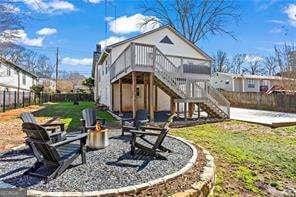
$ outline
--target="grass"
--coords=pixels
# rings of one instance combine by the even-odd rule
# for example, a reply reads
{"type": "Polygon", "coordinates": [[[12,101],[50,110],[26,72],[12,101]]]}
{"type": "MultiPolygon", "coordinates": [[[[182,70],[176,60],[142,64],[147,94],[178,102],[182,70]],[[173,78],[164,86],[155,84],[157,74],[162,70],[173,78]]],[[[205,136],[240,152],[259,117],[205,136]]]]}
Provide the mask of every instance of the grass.
{"type": "Polygon", "coordinates": [[[214,196],[230,196],[251,195],[255,196],[262,195],[267,195],[267,190],[271,187],[281,190],[287,187],[296,188],[296,127],[290,127],[273,129],[263,126],[235,121],[228,121],[228,122],[209,124],[173,130],[174,134],[191,140],[195,143],[200,145],[211,151],[215,159],[217,175],[214,196]]]}
{"type": "MultiPolygon", "coordinates": [[[[72,102],[60,102],[56,103],[52,103],[44,104],[44,108],[36,112],[35,115],[38,117],[53,117],[55,116],[60,118],[62,122],[64,122],[68,131],[74,130],[80,127],[81,123],[80,124],[80,120],[82,117],[82,113],[81,113],[83,109],[88,108],[94,107],[94,103],[92,102],[80,102],[79,105],[75,105],[74,106],[72,102]]],[[[98,117],[106,119],[107,122],[114,122],[115,120],[108,112],[104,111],[97,111],[97,115],[98,117]]]]}

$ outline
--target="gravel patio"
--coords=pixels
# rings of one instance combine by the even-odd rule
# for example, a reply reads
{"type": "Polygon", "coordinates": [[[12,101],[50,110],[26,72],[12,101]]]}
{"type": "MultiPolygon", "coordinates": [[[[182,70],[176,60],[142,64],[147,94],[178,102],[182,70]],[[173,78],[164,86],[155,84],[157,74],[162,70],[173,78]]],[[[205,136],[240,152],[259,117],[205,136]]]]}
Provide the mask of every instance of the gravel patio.
{"type": "Polygon", "coordinates": [[[73,166],[69,168],[59,177],[45,184],[40,178],[23,175],[23,172],[33,165],[36,160],[29,149],[25,148],[17,152],[11,151],[4,154],[0,154],[0,188],[24,188],[51,192],[52,191],[58,192],[63,191],[71,192],[82,191],[94,191],[124,187],[143,183],[160,178],[178,171],[184,167],[193,156],[193,150],[189,145],[175,138],[170,137],[166,137],[163,145],[173,151],[172,153],[162,153],[168,160],[163,160],[155,159],[150,156],[136,157],[130,155],[129,135],[121,136],[120,130],[113,130],[109,135],[110,145],[104,149],[87,152],[87,163],[80,166],[81,160],[80,156],[76,159],[73,166]]]}

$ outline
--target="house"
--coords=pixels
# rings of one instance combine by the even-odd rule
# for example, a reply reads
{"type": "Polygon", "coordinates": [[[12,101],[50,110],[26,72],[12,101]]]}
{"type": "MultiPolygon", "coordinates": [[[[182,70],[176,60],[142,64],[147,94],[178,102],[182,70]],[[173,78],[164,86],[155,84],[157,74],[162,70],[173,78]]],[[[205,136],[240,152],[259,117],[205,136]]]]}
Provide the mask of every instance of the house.
{"type": "Polygon", "coordinates": [[[0,91],[30,91],[31,86],[37,83],[37,76],[34,74],[11,62],[5,59],[0,57],[0,91]]]}
{"type": "Polygon", "coordinates": [[[224,91],[246,92],[265,92],[271,88],[275,86],[283,87],[285,83],[288,79],[283,79],[282,77],[276,76],[267,76],[249,75],[237,74],[225,73],[217,72],[212,75],[211,80],[211,84],[214,88],[219,89],[226,90],[224,91]]]}
{"type": "Polygon", "coordinates": [[[120,113],[127,112],[132,112],[134,116],[137,109],[148,109],[152,121],[154,118],[154,112],[165,111],[177,112],[178,113],[183,112],[186,120],[187,115],[192,116],[196,106],[198,106],[198,112],[201,109],[207,112],[209,116],[213,116],[221,118],[225,118],[229,117],[228,101],[220,93],[209,85],[212,58],[199,48],[193,44],[171,27],[164,26],[153,30],[128,39],[108,46],[102,51],[99,59],[95,66],[95,100],[99,100],[100,103],[106,105],[112,110],[120,113]]]}
{"type": "Polygon", "coordinates": [[[43,78],[39,78],[37,84],[42,85],[44,87],[43,91],[46,92],[55,92],[56,86],[56,81],[54,79],[45,77],[41,77],[43,78]]]}

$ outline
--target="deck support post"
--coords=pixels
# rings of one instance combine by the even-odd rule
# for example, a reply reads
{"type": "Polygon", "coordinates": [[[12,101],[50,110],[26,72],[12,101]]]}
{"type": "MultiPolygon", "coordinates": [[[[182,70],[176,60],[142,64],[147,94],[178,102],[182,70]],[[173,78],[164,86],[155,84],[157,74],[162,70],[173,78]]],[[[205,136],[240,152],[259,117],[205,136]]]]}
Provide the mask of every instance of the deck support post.
{"type": "Polygon", "coordinates": [[[133,114],[133,118],[135,118],[136,114],[136,82],[137,84],[136,79],[136,72],[132,72],[132,106],[133,114]]]}
{"type": "Polygon", "coordinates": [[[184,118],[186,122],[187,120],[187,102],[184,102],[184,118]]]}
{"type": "Polygon", "coordinates": [[[119,100],[119,114],[123,113],[122,112],[122,96],[123,98],[122,93],[122,81],[123,80],[119,79],[119,95],[120,93],[119,100]]]}
{"type": "Polygon", "coordinates": [[[145,72],[143,75],[143,82],[144,86],[143,84],[144,88],[143,86],[144,96],[144,107],[147,111],[148,106],[147,105],[147,75],[145,72]]]}
{"type": "Polygon", "coordinates": [[[194,107],[195,104],[191,102],[189,104],[189,117],[192,118],[193,116],[194,111],[195,109],[195,105],[194,107]]]}
{"type": "Polygon", "coordinates": [[[200,117],[200,103],[196,104],[198,105],[198,120],[200,117]]]}
{"type": "Polygon", "coordinates": [[[176,103],[174,102],[174,98],[172,97],[170,97],[170,104],[171,114],[175,114],[176,112],[176,103]]]}
{"type": "Polygon", "coordinates": [[[111,87],[111,106],[112,104],[111,108],[113,112],[115,108],[114,107],[114,102],[115,104],[114,99],[114,85],[112,82],[111,87]]]}
{"type": "Polygon", "coordinates": [[[149,96],[148,94],[149,98],[149,107],[150,121],[154,121],[154,114],[153,99],[153,73],[149,73],[149,96]]]}
{"type": "Polygon", "coordinates": [[[157,112],[158,104],[158,88],[155,84],[155,93],[154,98],[155,96],[154,107],[154,111],[157,112]]]}

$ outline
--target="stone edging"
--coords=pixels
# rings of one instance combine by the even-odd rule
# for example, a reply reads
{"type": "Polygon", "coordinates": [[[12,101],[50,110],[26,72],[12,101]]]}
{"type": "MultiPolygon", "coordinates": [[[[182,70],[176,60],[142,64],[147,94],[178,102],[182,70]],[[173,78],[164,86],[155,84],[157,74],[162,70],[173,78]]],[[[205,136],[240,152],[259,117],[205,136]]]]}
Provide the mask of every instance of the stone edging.
{"type": "Polygon", "coordinates": [[[178,192],[171,196],[174,197],[180,197],[203,196],[208,196],[212,191],[214,187],[215,179],[215,168],[214,159],[212,155],[207,150],[202,147],[198,145],[197,145],[202,151],[205,156],[206,160],[206,164],[203,168],[202,172],[199,176],[200,180],[196,182],[191,185],[192,188],[184,191],[185,192],[178,192]]]}
{"type": "Polygon", "coordinates": [[[109,195],[122,194],[132,192],[134,192],[159,184],[169,181],[181,175],[186,173],[187,171],[191,169],[196,162],[198,154],[197,155],[197,150],[189,141],[182,138],[169,135],[169,136],[178,140],[184,143],[190,147],[193,153],[192,157],[191,158],[185,166],[180,170],[176,172],[154,180],[152,180],[148,182],[136,185],[124,187],[116,189],[110,189],[98,191],[84,192],[46,192],[34,190],[28,190],[27,193],[28,196],[69,196],[73,197],[78,196],[92,196],[109,195]]]}

